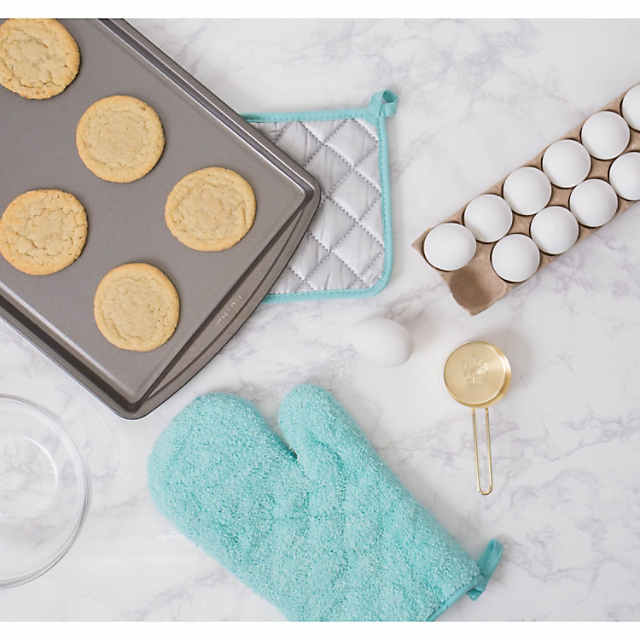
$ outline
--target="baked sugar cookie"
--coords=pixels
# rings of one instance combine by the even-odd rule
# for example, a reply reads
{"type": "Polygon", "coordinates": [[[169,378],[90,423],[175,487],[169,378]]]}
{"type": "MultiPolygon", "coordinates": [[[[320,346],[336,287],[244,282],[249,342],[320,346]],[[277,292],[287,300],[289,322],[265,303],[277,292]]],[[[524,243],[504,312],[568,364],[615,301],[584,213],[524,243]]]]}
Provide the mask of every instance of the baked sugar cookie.
{"type": "Polygon", "coordinates": [[[188,174],[178,182],[168,196],[165,208],[165,221],[170,231],[180,242],[193,249],[201,251],[220,251],[231,247],[241,240],[254,224],[256,204],[253,189],[247,181],[234,171],[219,167],[209,167],[188,174]]]}
{"type": "Polygon", "coordinates": [[[61,270],[73,263],[81,253],[85,244],[87,235],[87,218],[84,207],[72,194],[52,189],[43,189],[25,192],[14,199],[8,206],[0,219],[0,252],[7,261],[17,269],[30,275],[47,275],[61,270]]]}
{"type": "Polygon", "coordinates": [[[132,182],[144,176],[155,166],[162,154],[164,147],[164,136],[161,122],[155,110],[139,99],[129,96],[116,95],[100,99],[91,105],[83,114],[78,124],[76,132],[76,144],[80,157],[87,168],[97,176],[106,181],[121,183],[132,182]]]}
{"type": "Polygon", "coordinates": [[[105,275],[97,287],[94,300],[94,316],[98,329],[110,343],[121,349],[143,352],[152,350],[162,345],[172,336],[178,323],[180,306],[178,294],[173,284],[160,270],[151,265],[143,263],[127,263],[114,268],[105,275]]]}
{"type": "Polygon", "coordinates": [[[64,26],[55,19],[8,19],[0,25],[0,84],[23,97],[30,99],[46,99],[61,93],[74,79],[78,72],[80,61],[80,53],[76,42],[64,26]]]}

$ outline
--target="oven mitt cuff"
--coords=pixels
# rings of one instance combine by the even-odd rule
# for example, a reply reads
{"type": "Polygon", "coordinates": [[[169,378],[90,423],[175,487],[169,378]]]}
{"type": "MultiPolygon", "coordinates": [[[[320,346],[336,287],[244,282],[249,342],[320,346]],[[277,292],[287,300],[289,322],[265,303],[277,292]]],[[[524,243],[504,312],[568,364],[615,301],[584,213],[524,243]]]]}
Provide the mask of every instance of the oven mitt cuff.
{"type": "Polygon", "coordinates": [[[500,559],[502,546],[493,540],[476,563],[424,507],[420,506],[380,459],[353,420],[326,390],[310,385],[299,385],[285,398],[280,409],[279,424],[284,440],[277,436],[252,405],[239,397],[218,393],[201,396],[179,414],[157,441],[149,460],[149,488],[158,507],[185,535],[214,557],[258,593],[273,602],[291,620],[433,620],[466,592],[473,600],[479,596],[500,559]]]}

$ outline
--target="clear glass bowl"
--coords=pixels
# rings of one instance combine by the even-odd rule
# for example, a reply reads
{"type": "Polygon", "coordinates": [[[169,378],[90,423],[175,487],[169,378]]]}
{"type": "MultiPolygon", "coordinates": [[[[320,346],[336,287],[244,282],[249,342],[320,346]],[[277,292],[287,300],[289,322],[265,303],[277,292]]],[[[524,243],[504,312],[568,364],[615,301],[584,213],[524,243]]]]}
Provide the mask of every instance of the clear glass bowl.
{"type": "Polygon", "coordinates": [[[13,587],[37,578],[56,564],[67,552],[77,537],[87,511],[89,499],[89,480],[80,454],[56,417],[49,412],[26,400],[12,396],[0,395],[0,588],[13,587]]]}

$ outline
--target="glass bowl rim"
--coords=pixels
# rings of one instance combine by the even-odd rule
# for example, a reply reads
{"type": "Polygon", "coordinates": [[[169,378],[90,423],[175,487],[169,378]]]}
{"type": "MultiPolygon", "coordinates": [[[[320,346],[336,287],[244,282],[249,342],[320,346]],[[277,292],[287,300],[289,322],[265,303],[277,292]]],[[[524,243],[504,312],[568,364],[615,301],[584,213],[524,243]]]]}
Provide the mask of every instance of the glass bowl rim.
{"type": "Polygon", "coordinates": [[[47,562],[33,570],[8,578],[0,578],[0,590],[19,586],[36,579],[52,569],[68,552],[76,540],[86,518],[90,502],[91,488],[90,477],[85,463],[74,441],[64,428],[63,423],[58,416],[48,409],[29,399],[10,394],[0,394],[0,405],[6,401],[35,412],[45,418],[49,427],[55,435],[63,444],[71,456],[78,472],[82,495],[82,501],[76,521],[68,536],[47,562]]]}

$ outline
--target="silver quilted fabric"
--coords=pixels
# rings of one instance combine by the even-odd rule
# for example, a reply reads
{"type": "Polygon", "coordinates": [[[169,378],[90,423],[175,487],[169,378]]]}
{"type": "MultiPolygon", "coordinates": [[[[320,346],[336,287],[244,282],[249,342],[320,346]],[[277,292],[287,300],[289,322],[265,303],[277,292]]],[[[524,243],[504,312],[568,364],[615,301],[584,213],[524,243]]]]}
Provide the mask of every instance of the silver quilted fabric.
{"type": "Polygon", "coordinates": [[[321,204],[300,246],[271,292],[275,294],[301,294],[315,292],[348,293],[373,287],[383,275],[385,250],[383,235],[382,192],[379,164],[379,141],[377,129],[366,120],[357,117],[338,120],[296,121],[251,123],[264,133],[276,144],[315,176],[322,188],[321,204]]]}

